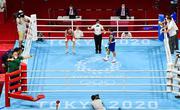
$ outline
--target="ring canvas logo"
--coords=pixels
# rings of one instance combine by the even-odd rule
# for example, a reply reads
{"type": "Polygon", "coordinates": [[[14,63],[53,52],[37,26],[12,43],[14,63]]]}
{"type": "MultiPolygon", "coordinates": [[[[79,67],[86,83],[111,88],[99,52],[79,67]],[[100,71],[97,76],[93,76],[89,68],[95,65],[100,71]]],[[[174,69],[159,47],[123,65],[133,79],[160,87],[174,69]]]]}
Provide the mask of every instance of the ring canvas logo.
{"type": "MultiPolygon", "coordinates": [[[[151,110],[158,110],[159,106],[157,101],[143,101],[139,100],[133,101],[129,100],[125,100],[121,102],[114,100],[115,101],[110,101],[106,103],[105,104],[106,108],[108,108],[108,110],[126,109],[129,110],[131,109],[136,110],[148,110],[146,109],[151,110]]],[[[60,108],[68,109],[72,109],[76,110],[81,109],[89,109],[91,107],[91,103],[90,101],[84,102],[86,101],[64,101],[63,103],[63,100],[61,104],[60,102],[60,108]]],[[[52,110],[56,109],[56,102],[54,101],[42,101],[40,102],[36,102],[40,105],[39,106],[41,109],[52,110]]]]}

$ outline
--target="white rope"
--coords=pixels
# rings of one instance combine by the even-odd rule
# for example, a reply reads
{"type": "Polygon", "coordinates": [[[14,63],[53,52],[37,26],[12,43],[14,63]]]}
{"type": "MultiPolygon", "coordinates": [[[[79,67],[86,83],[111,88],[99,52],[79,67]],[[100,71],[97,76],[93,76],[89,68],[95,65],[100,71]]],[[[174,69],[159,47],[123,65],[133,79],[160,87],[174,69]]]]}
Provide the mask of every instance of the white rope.
{"type": "MultiPolygon", "coordinates": [[[[160,19],[117,19],[119,20],[115,19],[98,19],[101,21],[158,21],[160,19]]],[[[96,19],[83,19],[80,21],[96,21],[96,19]]]]}
{"type": "Polygon", "coordinates": [[[174,84],[173,87],[175,87],[180,88],[180,85],[174,84]]]}
{"type": "MultiPolygon", "coordinates": [[[[88,21],[96,21],[96,19],[36,19],[39,21],[85,21],[83,22],[88,21]]],[[[158,21],[158,19],[118,19],[120,20],[116,19],[98,19],[101,21],[158,21]]]]}
{"type": "Polygon", "coordinates": [[[174,78],[172,79],[180,82],[180,79],[178,78],[174,78]]]}
{"type": "MultiPolygon", "coordinates": [[[[119,25],[118,27],[142,27],[146,26],[146,27],[159,26],[157,25],[119,25]]],[[[37,27],[71,27],[72,25],[41,25],[37,25],[37,27]]],[[[93,25],[74,25],[72,26],[77,27],[77,26],[80,27],[89,27],[93,25]]],[[[103,27],[116,27],[118,26],[116,25],[103,25],[103,27]]]]}
{"type": "Polygon", "coordinates": [[[178,95],[180,95],[180,92],[174,91],[171,92],[178,95]]]}
{"type": "Polygon", "coordinates": [[[25,84],[21,86],[27,86],[25,85],[30,86],[166,86],[169,84],[25,84]]]}
{"type": "Polygon", "coordinates": [[[127,73],[132,72],[166,72],[169,70],[62,70],[64,69],[59,70],[55,70],[51,69],[53,70],[21,70],[24,72],[129,72],[127,73]]]}
{"type": "Polygon", "coordinates": [[[59,76],[54,77],[50,76],[52,77],[22,77],[22,79],[165,79],[169,77],[141,77],[143,76],[139,77],[126,77],[124,76],[120,77],[118,76],[114,77],[116,76],[112,77],[110,76],[106,77],[98,76],[95,77],[89,76],[90,77],[86,76],[73,77],[75,76],[71,77],[72,76],[63,77],[57,77],[59,76]]]}
{"type": "MultiPolygon", "coordinates": [[[[157,39],[159,37],[155,36],[157,37],[138,37],[126,38],[116,37],[116,39],[157,39]]],[[[38,38],[51,39],[65,39],[65,37],[38,37],[38,38]]],[[[82,37],[84,38],[79,38],[82,39],[93,39],[95,37],[82,37]]],[[[106,38],[102,38],[104,39],[108,39],[107,36],[106,38]]]]}
{"type": "Polygon", "coordinates": [[[177,75],[180,75],[180,71],[174,70],[172,72],[177,75]]]}
{"type": "MultiPolygon", "coordinates": [[[[159,31],[156,30],[152,31],[154,30],[150,31],[145,31],[141,30],[143,31],[129,31],[127,32],[136,33],[155,33],[159,31]]],[[[37,32],[46,33],[65,33],[65,31],[39,31],[37,32]]],[[[82,31],[85,33],[95,33],[92,31],[82,31]]],[[[120,33],[125,32],[123,31],[118,31],[120,33]]],[[[113,31],[116,32],[117,32],[117,31],[113,31]]]]}
{"type": "MultiPolygon", "coordinates": [[[[164,33],[164,44],[166,52],[167,64],[172,64],[172,58],[169,45],[169,40],[167,36],[167,33],[164,33]]],[[[166,65],[169,67],[171,65],[166,65]]]]}
{"type": "Polygon", "coordinates": [[[70,92],[77,93],[82,93],[86,92],[90,93],[88,92],[97,93],[101,93],[99,92],[104,93],[108,93],[113,92],[118,93],[122,92],[125,93],[123,92],[134,93],[169,93],[172,91],[159,91],[145,90],[45,90],[43,91],[26,91],[24,92],[38,93],[58,93],[56,92],[62,93],[66,93],[70,92]]]}

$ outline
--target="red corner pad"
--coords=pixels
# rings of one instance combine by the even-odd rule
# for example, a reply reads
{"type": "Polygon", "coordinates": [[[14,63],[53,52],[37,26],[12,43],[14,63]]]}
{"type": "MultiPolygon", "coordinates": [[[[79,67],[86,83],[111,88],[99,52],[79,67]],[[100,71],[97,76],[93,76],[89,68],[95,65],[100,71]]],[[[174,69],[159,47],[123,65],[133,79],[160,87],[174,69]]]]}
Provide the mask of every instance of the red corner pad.
{"type": "Polygon", "coordinates": [[[8,95],[12,98],[25,100],[29,101],[33,101],[34,102],[39,100],[45,98],[45,95],[41,94],[40,94],[35,98],[31,96],[29,96],[25,94],[21,94],[21,92],[13,92],[15,93],[11,93],[8,95]]]}
{"type": "Polygon", "coordinates": [[[5,80],[5,74],[0,74],[0,82],[4,82],[5,80]]]}

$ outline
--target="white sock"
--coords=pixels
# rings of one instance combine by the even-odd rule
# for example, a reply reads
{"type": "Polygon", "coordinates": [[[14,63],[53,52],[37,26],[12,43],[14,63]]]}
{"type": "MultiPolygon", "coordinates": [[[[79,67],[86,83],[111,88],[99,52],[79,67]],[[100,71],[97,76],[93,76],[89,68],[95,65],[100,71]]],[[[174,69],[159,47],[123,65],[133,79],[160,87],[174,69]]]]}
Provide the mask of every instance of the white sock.
{"type": "Polygon", "coordinates": [[[109,57],[109,55],[106,55],[106,59],[110,58],[109,57]]]}
{"type": "Polygon", "coordinates": [[[109,59],[109,55],[105,55],[107,56],[104,58],[108,60],[109,59]]]}
{"type": "Polygon", "coordinates": [[[68,53],[68,49],[66,49],[65,52],[68,53]]]}
{"type": "Polygon", "coordinates": [[[103,59],[107,61],[109,58],[109,56],[107,54],[106,57],[103,59]]]}
{"type": "Polygon", "coordinates": [[[117,58],[113,57],[113,61],[116,61],[116,59],[117,58]]]}
{"type": "Polygon", "coordinates": [[[72,49],[72,52],[75,53],[75,49],[72,49]]]}

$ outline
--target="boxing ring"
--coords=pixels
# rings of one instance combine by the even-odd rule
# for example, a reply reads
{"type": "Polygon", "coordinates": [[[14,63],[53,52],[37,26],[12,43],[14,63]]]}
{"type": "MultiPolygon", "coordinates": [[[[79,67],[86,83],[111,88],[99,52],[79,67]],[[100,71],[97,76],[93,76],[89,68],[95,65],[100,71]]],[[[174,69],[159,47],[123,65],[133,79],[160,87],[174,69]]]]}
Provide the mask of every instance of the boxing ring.
{"type": "Polygon", "coordinates": [[[173,96],[180,95],[178,83],[180,80],[176,75],[180,73],[174,66],[168,43],[168,39],[166,34],[164,34],[164,42],[159,41],[157,35],[158,31],[157,28],[148,30],[141,27],[147,27],[158,26],[158,19],[134,19],[124,20],[124,22],[141,22],[136,24],[130,25],[124,24],[120,25],[118,20],[114,20],[102,19],[101,22],[105,22],[104,26],[106,30],[108,26],[116,29],[117,38],[116,42],[117,62],[114,64],[109,61],[104,63],[103,58],[106,55],[103,46],[107,44],[107,35],[103,35],[103,41],[102,46],[103,51],[102,54],[95,54],[94,49],[93,32],[86,29],[94,23],[95,19],[70,20],[64,19],[40,19],[36,18],[36,15],[31,15],[31,22],[27,38],[25,44],[25,50],[23,55],[33,55],[33,58],[24,61],[27,65],[27,69],[22,68],[21,72],[27,72],[27,77],[22,76],[22,80],[27,80],[27,83],[23,83],[20,87],[28,87],[21,92],[26,92],[31,98],[35,97],[39,94],[44,94],[46,97],[37,102],[28,102],[23,100],[11,99],[13,104],[11,107],[4,109],[11,110],[16,108],[30,110],[51,110],[55,109],[55,104],[56,100],[60,100],[60,110],[92,110],[90,97],[94,94],[99,94],[108,110],[119,110],[120,107],[123,110],[133,110],[140,109],[149,110],[180,109],[179,104],[180,101],[173,96]],[[81,27],[85,34],[84,38],[76,40],[76,54],[65,54],[64,29],[69,27],[74,28],[77,26],[81,27]],[[131,39],[121,39],[120,34],[125,31],[120,30],[122,27],[134,27],[134,29],[128,28],[128,30],[135,36],[131,39]],[[44,42],[36,42],[37,38],[37,32],[41,32],[44,33],[44,42]],[[148,36],[139,36],[138,33],[142,33],[148,36]],[[83,22],[87,23],[89,25],[85,25],[83,22]],[[116,23],[116,25],[110,23],[116,23]],[[67,25],[63,24],[67,22],[67,25]]]}

